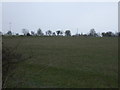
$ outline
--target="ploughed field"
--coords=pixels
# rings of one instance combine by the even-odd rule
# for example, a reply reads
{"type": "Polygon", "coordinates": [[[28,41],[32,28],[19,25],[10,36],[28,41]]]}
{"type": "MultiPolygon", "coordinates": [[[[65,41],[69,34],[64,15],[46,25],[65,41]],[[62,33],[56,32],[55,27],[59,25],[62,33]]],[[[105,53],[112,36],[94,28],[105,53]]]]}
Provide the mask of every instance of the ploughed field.
{"type": "Polygon", "coordinates": [[[63,37],[48,37],[42,36],[44,37],[34,36],[13,36],[15,37],[7,36],[3,36],[2,41],[3,39],[3,45],[13,49],[16,53],[21,53],[24,59],[20,61],[21,62],[17,64],[17,67],[12,70],[14,73],[12,76],[7,79],[6,87],[10,87],[11,88],[15,87],[20,88],[105,88],[118,87],[118,38],[116,37],[63,37]]]}

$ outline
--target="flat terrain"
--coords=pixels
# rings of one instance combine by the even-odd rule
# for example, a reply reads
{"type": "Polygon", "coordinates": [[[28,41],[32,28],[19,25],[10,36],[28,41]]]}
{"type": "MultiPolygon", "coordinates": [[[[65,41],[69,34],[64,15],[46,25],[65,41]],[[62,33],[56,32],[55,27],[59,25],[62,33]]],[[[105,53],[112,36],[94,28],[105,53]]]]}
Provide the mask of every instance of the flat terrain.
{"type": "Polygon", "coordinates": [[[3,44],[9,47],[13,47],[16,52],[21,53],[25,60],[21,61],[13,71],[15,72],[13,76],[14,77],[9,78],[7,83],[7,87],[29,88],[105,88],[118,87],[118,38],[114,37],[32,37],[30,36],[26,37],[3,37],[3,44]],[[26,58],[29,57],[28,59],[26,58]]]}

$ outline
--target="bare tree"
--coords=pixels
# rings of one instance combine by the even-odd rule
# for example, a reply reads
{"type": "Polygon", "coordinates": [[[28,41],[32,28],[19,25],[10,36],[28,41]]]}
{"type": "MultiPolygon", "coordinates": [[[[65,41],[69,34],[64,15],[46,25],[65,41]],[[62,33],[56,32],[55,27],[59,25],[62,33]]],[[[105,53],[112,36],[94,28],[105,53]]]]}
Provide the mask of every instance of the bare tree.
{"type": "Polygon", "coordinates": [[[56,33],[54,32],[53,31],[52,36],[56,36],[56,33]]]}
{"type": "Polygon", "coordinates": [[[43,36],[44,35],[41,29],[39,28],[37,31],[37,35],[39,36],[43,36]]]}
{"type": "Polygon", "coordinates": [[[52,35],[52,31],[51,30],[47,30],[49,31],[46,31],[46,35],[51,36],[52,35]]]}
{"type": "Polygon", "coordinates": [[[5,34],[10,35],[12,35],[12,33],[13,32],[9,31],[5,34]]]}
{"type": "Polygon", "coordinates": [[[60,30],[56,31],[57,34],[57,37],[60,33],[60,30]]]}
{"type": "Polygon", "coordinates": [[[35,35],[35,32],[33,31],[31,31],[31,35],[35,35]]]}
{"type": "Polygon", "coordinates": [[[22,29],[22,33],[25,35],[27,35],[29,32],[30,31],[26,29],[22,29]]]}
{"type": "Polygon", "coordinates": [[[61,37],[63,34],[63,32],[61,30],[60,33],[61,37]]]}
{"type": "Polygon", "coordinates": [[[110,31],[108,32],[104,33],[106,32],[102,32],[102,36],[105,37],[109,37],[114,36],[116,35],[112,32],[110,31]]]}
{"type": "Polygon", "coordinates": [[[16,36],[19,36],[19,33],[16,33],[16,36]]]}
{"type": "Polygon", "coordinates": [[[97,34],[94,28],[90,30],[89,36],[97,36],[97,34]]]}
{"type": "Polygon", "coordinates": [[[66,30],[65,32],[65,36],[71,36],[71,31],[70,30],[66,30]]]}

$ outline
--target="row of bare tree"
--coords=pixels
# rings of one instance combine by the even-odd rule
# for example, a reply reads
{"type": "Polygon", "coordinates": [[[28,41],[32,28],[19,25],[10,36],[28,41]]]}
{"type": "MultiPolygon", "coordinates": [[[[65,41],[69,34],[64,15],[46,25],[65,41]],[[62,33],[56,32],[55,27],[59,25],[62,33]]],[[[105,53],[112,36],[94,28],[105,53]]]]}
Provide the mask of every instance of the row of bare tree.
{"type": "MultiPolygon", "coordinates": [[[[69,30],[67,30],[64,32],[60,30],[55,31],[57,32],[52,32],[51,30],[47,30],[44,35],[43,31],[39,28],[36,33],[33,31],[29,32],[29,30],[27,29],[22,29],[22,32],[24,36],[65,36],[63,35],[68,36],[89,36],[102,37],[100,36],[105,37],[111,37],[120,36],[120,32],[118,32],[114,33],[110,31],[108,32],[96,33],[95,29],[91,29],[89,33],[87,34],[81,34],[83,33],[80,34],[76,33],[75,35],[71,35],[71,31],[69,30]]],[[[13,32],[11,31],[9,31],[5,34],[3,35],[13,35],[13,32]]],[[[20,34],[18,33],[14,34],[18,36],[20,34]]],[[[1,36],[2,34],[2,32],[0,32],[1,36]]]]}
{"type": "Polygon", "coordinates": [[[44,35],[43,31],[39,28],[37,31],[37,33],[36,33],[33,31],[32,30],[30,35],[29,30],[25,29],[22,29],[23,34],[28,36],[33,35],[42,36],[46,35],[47,36],[63,36],[63,33],[65,33],[66,36],[71,36],[71,31],[69,30],[64,31],[66,32],[60,31],[62,30],[58,30],[55,32],[50,31],[52,30],[47,30],[44,35]]]}

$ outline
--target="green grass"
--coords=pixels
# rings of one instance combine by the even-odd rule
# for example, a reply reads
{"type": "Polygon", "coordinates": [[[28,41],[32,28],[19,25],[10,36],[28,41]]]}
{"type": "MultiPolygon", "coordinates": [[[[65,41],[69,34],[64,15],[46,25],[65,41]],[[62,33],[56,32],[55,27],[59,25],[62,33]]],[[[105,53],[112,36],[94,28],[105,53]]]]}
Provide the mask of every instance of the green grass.
{"type": "Polygon", "coordinates": [[[18,64],[17,68],[15,69],[15,73],[13,77],[8,79],[7,87],[14,88],[12,87],[25,88],[55,88],[109,88],[113,88],[118,87],[118,38],[116,37],[3,37],[3,43],[9,47],[11,47],[15,48],[16,52],[22,53],[24,58],[25,57],[29,57],[30,56],[31,58],[25,60],[18,64]]]}

